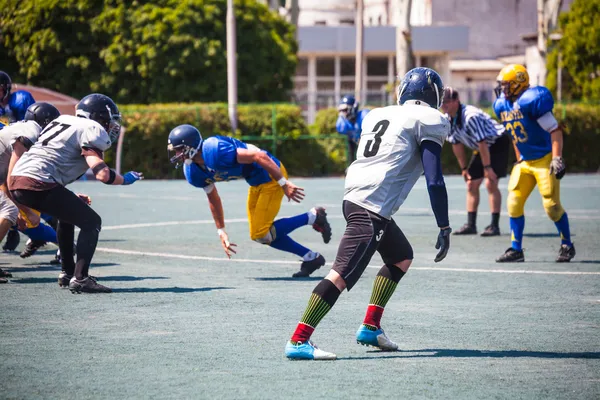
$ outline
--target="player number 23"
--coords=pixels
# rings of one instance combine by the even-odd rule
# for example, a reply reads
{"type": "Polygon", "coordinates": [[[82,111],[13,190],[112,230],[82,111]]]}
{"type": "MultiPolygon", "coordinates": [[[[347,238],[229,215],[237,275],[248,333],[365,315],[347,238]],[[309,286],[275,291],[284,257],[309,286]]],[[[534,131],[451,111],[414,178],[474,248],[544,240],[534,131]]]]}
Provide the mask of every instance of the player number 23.
{"type": "Polygon", "coordinates": [[[517,142],[522,143],[527,142],[528,136],[523,125],[520,121],[513,121],[512,123],[510,122],[506,124],[506,128],[510,133],[513,138],[514,141],[519,141],[517,142]]]}
{"type": "Polygon", "coordinates": [[[382,139],[381,138],[389,126],[390,122],[387,120],[382,120],[377,123],[374,128],[372,133],[375,134],[374,138],[367,141],[364,151],[363,155],[368,158],[374,156],[378,153],[382,139]]]}

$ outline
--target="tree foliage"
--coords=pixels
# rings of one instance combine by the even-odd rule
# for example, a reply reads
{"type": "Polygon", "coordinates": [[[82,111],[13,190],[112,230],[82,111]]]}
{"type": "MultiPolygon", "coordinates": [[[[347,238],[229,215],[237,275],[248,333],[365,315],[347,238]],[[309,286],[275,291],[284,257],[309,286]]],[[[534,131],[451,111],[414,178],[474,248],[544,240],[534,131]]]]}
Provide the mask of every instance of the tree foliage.
{"type": "Polygon", "coordinates": [[[598,21],[600,14],[600,0],[575,0],[571,5],[570,10],[560,15],[559,22],[563,37],[548,55],[548,85],[552,91],[556,90],[556,85],[558,62],[558,53],[562,55],[563,77],[563,97],[567,99],[590,101],[595,102],[600,101],[600,25],[598,21]]]}
{"type": "MultiPolygon", "coordinates": [[[[222,101],[227,99],[226,36],[226,0],[160,0],[142,1],[120,0],[8,0],[9,5],[0,11],[0,27],[4,44],[18,62],[20,72],[30,83],[50,88],[78,97],[90,91],[104,92],[121,102],[136,103],[207,101],[222,101]]],[[[282,101],[292,86],[292,77],[295,71],[297,45],[293,26],[255,0],[235,0],[237,32],[238,76],[238,96],[240,102],[282,101]]]]}

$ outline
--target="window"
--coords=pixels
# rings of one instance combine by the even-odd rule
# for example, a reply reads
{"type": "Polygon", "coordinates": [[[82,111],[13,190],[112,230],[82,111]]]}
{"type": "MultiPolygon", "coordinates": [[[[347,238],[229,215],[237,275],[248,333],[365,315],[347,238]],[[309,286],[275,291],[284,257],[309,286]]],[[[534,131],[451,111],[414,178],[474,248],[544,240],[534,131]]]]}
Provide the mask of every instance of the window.
{"type": "Polygon", "coordinates": [[[341,76],[354,76],[355,74],[355,58],[353,57],[342,57],[341,60],[341,76]]]}
{"type": "Polygon", "coordinates": [[[316,72],[317,76],[324,76],[333,77],[335,74],[334,58],[317,58],[316,63],[316,72]]]}
{"type": "Polygon", "coordinates": [[[368,57],[367,60],[367,76],[387,76],[388,72],[388,59],[381,57],[368,57]]]}
{"type": "Polygon", "coordinates": [[[304,57],[299,57],[298,62],[296,73],[297,76],[308,76],[308,59],[304,57]]]}

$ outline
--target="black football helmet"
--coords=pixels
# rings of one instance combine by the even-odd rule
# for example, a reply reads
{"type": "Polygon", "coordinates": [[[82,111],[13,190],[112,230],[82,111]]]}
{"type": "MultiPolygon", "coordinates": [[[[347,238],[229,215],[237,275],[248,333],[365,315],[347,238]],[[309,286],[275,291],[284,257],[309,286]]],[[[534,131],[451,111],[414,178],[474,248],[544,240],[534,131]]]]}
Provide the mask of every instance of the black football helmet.
{"type": "Polygon", "coordinates": [[[102,94],[95,93],[86,96],[76,105],[76,116],[94,120],[104,127],[113,143],[116,141],[119,135],[121,127],[121,116],[118,107],[110,97],[102,94]]]}
{"type": "Polygon", "coordinates": [[[10,95],[12,86],[12,82],[10,76],[6,73],[4,71],[0,71],[0,86],[3,90],[3,95],[0,99],[0,101],[4,101],[10,95]]]}
{"type": "Polygon", "coordinates": [[[441,107],[444,93],[444,88],[442,80],[438,73],[432,69],[423,67],[417,67],[407,72],[397,89],[397,101],[399,105],[403,105],[406,101],[413,101],[425,103],[431,107],[437,109],[441,107]]]}
{"type": "Polygon", "coordinates": [[[59,110],[51,104],[43,102],[36,102],[27,108],[24,118],[24,120],[29,121],[34,121],[38,123],[43,130],[52,120],[57,119],[60,114],[59,110]]]}

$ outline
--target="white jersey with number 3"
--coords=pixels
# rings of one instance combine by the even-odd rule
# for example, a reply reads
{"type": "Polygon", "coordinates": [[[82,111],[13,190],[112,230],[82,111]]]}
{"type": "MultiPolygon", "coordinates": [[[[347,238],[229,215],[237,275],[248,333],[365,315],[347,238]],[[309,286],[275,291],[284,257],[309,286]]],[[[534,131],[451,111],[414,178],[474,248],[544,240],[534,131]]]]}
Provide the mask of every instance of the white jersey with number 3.
{"type": "Polygon", "coordinates": [[[62,115],[46,126],[38,140],[28,152],[24,153],[15,166],[12,172],[12,176],[26,176],[44,182],[52,183],[56,182],[64,186],[76,180],[87,171],[89,167],[82,153],[83,149],[95,149],[101,153],[110,148],[111,144],[110,138],[104,128],[98,123],[89,119],[67,115],[62,115]]]}
{"type": "Polygon", "coordinates": [[[450,130],[450,124],[447,118],[437,110],[425,105],[407,104],[400,106],[391,106],[371,110],[363,122],[361,137],[357,152],[357,158],[347,170],[344,199],[356,204],[387,219],[397,212],[423,171],[421,160],[420,143],[428,139],[442,146],[450,130]]]}

